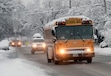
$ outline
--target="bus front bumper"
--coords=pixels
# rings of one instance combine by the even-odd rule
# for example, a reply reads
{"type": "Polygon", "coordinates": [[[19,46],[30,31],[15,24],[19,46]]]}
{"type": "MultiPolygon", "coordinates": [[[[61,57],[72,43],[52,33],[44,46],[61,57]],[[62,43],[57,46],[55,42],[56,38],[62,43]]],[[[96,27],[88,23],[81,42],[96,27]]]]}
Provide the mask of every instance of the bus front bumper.
{"type": "Polygon", "coordinates": [[[78,54],[56,54],[56,59],[59,60],[72,60],[82,58],[83,60],[89,58],[96,56],[95,55],[95,53],[80,53],[78,54]]]}

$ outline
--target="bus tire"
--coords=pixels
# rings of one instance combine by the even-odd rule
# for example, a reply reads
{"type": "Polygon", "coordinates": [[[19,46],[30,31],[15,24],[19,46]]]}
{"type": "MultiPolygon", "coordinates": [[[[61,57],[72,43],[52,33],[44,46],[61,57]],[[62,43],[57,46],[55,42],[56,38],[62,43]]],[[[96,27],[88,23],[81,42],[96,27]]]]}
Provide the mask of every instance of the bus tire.
{"type": "Polygon", "coordinates": [[[48,52],[47,55],[47,62],[50,63],[51,63],[51,59],[48,58],[48,52]]]}
{"type": "Polygon", "coordinates": [[[60,61],[54,61],[54,64],[57,65],[58,65],[60,61]]]}
{"type": "Polygon", "coordinates": [[[32,49],[31,52],[31,54],[34,54],[35,53],[32,49]]]}
{"type": "Polygon", "coordinates": [[[90,59],[87,59],[87,63],[92,63],[92,58],[88,58],[90,59]]]}
{"type": "Polygon", "coordinates": [[[48,63],[51,63],[51,59],[47,59],[48,63]]]}
{"type": "Polygon", "coordinates": [[[76,59],[74,59],[74,62],[77,63],[79,61],[76,59]]]}
{"type": "Polygon", "coordinates": [[[55,58],[52,60],[54,60],[54,64],[57,65],[58,65],[58,64],[63,62],[63,60],[55,60],[55,58]]]}
{"type": "Polygon", "coordinates": [[[53,59],[52,48],[53,47],[48,47],[47,50],[47,59],[48,63],[51,63],[52,59],[53,59]]]}

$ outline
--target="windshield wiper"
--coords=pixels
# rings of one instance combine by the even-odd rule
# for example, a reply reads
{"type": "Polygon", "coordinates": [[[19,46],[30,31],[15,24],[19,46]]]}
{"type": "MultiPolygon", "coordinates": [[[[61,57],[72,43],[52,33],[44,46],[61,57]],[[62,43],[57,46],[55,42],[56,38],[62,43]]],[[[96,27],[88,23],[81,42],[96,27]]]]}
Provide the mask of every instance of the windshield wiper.
{"type": "Polygon", "coordinates": [[[80,36],[80,37],[83,41],[84,42],[86,41],[84,39],[79,32],[77,32],[78,36],[80,36]]]}
{"type": "Polygon", "coordinates": [[[65,40],[65,43],[67,43],[67,42],[73,35],[73,33],[71,33],[69,38],[65,40]]]}

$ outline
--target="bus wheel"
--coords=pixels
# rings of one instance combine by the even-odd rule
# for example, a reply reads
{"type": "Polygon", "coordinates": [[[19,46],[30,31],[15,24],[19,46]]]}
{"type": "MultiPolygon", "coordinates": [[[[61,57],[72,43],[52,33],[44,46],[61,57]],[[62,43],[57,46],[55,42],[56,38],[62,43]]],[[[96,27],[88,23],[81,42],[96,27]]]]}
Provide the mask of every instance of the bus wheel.
{"type": "Polygon", "coordinates": [[[53,62],[55,63],[53,64],[59,65],[57,64],[63,63],[63,60],[57,60],[53,62]]]}
{"type": "Polygon", "coordinates": [[[54,56],[53,59],[54,64],[58,65],[59,63],[59,61],[54,59],[56,58],[54,56]]]}
{"type": "Polygon", "coordinates": [[[79,58],[79,62],[82,62],[84,60],[80,59],[79,58]]]}
{"type": "Polygon", "coordinates": [[[76,60],[75,58],[74,62],[78,62],[77,58],[76,60]]]}
{"type": "Polygon", "coordinates": [[[58,65],[58,64],[63,62],[63,60],[58,60],[52,59],[54,60],[54,64],[57,65],[58,65]]]}
{"type": "Polygon", "coordinates": [[[34,54],[35,53],[32,49],[31,52],[31,54],[34,54]]]}
{"type": "Polygon", "coordinates": [[[48,63],[51,63],[51,59],[47,59],[48,63]]]}
{"type": "Polygon", "coordinates": [[[90,59],[87,59],[87,63],[92,63],[92,58],[88,58],[90,59]]]}
{"type": "Polygon", "coordinates": [[[47,62],[50,63],[51,63],[51,59],[49,59],[49,56],[47,51],[47,62]]]}
{"type": "Polygon", "coordinates": [[[54,64],[58,65],[60,61],[54,61],[54,64]]]}

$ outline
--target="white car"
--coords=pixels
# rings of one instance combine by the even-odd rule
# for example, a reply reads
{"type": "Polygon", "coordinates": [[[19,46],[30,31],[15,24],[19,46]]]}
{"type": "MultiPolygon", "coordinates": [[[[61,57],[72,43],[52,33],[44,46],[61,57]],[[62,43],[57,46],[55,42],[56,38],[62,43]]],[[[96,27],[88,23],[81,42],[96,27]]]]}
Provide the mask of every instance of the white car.
{"type": "Polygon", "coordinates": [[[108,47],[109,46],[107,42],[103,41],[104,42],[101,42],[99,46],[102,48],[108,47]]]}
{"type": "Polygon", "coordinates": [[[3,50],[9,50],[9,41],[7,40],[2,40],[0,43],[0,49],[3,50]]]}
{"type": "Polygon", "coordinates": [[[46,50],[46,45],[43,38],[37,38],[39,39],[34,39],[31,46],[31,53],[33,54],[37,51],[44,51],[45,54],[46,50]]]}
{"type": "Polygon", "coordinates": [[[39,33],[35,33],[32,37],[33,40],[36,40],[42,38],[44,37],[39,33]]]}

